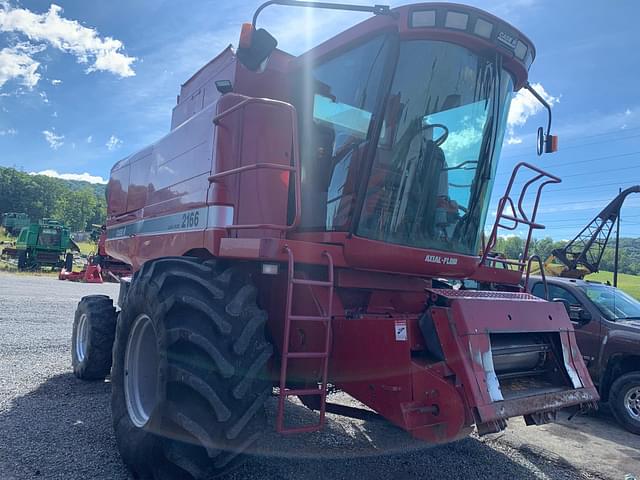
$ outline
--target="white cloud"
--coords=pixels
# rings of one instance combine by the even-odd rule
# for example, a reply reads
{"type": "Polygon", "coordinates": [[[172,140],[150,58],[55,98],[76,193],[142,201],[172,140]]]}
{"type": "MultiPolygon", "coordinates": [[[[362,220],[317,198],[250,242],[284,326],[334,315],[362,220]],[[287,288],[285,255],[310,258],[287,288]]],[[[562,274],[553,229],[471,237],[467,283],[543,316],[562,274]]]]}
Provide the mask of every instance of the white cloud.
{"type": "Polygon", "coordinates": [[[56,150],[60,148],[60,147],[64,145],[64,135],[57,135],[54,131],[45,130],[42,132],[45,138],[51,149],[56,150]]]}
{"type": "Polygon", "coordinates": [[[45,104],[48,104],[49,102],[48,96],[47,96],[46,92],[42,91],[43,92],[39,92],[39,95],[42,99],[45,104]]]}
{"type": "Polygon", "coordinates": [[[0,131],[0,136],[13,136],[17,135],[18,131],[16,129],[12,128],[7,128],[9,129],[1,130],[0,131]]]}
{"type": "Polygon", "coordinates": [[[35,60],[26,52],[17,46],[4,48],[0,52],[0,88],[8,81],[15,79],[19,80],[21,84],[30,89],[32,89],[38,82],[41,76],[37,71],[40,63],[35,60]]]}
{"type": "Polygon", "coordinates": [[[93,136],[91,135],[86,138],[86,142],[90,144],[90,142],[91,144],[93,140],[93,136]]]}
{"type": "Polygon", "coordinates": [[[86,172],[81,174],[67,173],[59,173],[55,170],[49,169],[38,172],[31,172],[30,175],[41,175],[68,180],[72,180],[85,181],[90,183],[99,184],[105,184],[108,182],[100,176],[95,176],[90,174],[86,172]]]}
{"type": "Polygon", "coordinates": [[[106,144],[107,150],[112,151],[116,149],[121,147],[123,143],[123,141],[118,138],[114,135],[111,135],[109,139],[106,144]]]}
{"type": "MultiPolygon", "coordinates": [[[[482,129],[466,125],[464,129],[451,133],[448,137],[446,142],[441,146],[447,155],[452,155],[460,151],[463,151],[471,147],[479,146],[482,139],[482,129]]],[[[437,128],[434,136],[439,135],[437,128]]]]}
{"type": "Polygon", "coordinates": [[[85,72],[102,71],[108,71],[122,77],[128,77],[136,75],[131,66],[137,59],[122,53],[124,46],[122,42],[111,37],[101,37],[95,29],[83,26],[77,21],[67,19],[61,16],[62,8],[52,3],[47,13],[37,14],[25,8],[14,8],[6,3],[0,3],[0,31],[7,32],[13,32],[25,35],[32,41],[45,42],[57,49],[74,55],[79,63],[89,64],[85,72]]]}
{"type": "MultiPolygon", "coordinates": [[[[540,112],[544,107],[529,91],[523,88],[516,94],[511,103],[507,121],[508,131],[508,136],[507,143],[511,145],[522,143],[522,139],[515,135],[515,129],[522,126],[527,122],[528,118],[540,112]]],[[[535,83],[531,86],[552,106],[559,102],[560,96],[556,97],[549,94],[540,83],[535,83]]]]}
{"type": "Polygon", "coordinates": [[[50,83],[55,86],[62,84],[62,80],[57,79],[53,79],[49,81],[51,82],[50,83]]]}

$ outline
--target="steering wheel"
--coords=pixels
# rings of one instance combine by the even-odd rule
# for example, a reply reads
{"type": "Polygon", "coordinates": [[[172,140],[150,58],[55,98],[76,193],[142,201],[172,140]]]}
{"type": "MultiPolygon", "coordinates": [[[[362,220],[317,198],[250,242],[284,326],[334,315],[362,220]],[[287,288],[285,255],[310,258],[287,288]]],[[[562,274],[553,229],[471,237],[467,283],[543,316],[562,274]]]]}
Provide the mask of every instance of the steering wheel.
{"type": "Polygon", "coordinates": [[[416,133],[414,137],[419,134],[429,129],[441,128],[443,131],[442,135],[437,138],[433,141],[436,146],[439,147],[447,140],[449,133],[449,129],[443,124],[423,124],[416,133]]]}
{"type": "MultiPolygon", "coordinates": [[[[403,137],[402,142],[408,142],[404,145],[409,145],[412,143],[416,136],[427,130],[436,128],[440,128],[443,130],[443,134],[433,141],[435,145],[439,147],[447,140],[449,133],[449,129],[445,125],[441,124],[424,124],[421,120],[419,126],[413,134],[408,130],[403,137]]],[[[419,119],[415,119],[412,123],[417,123],[419,119]]]]}

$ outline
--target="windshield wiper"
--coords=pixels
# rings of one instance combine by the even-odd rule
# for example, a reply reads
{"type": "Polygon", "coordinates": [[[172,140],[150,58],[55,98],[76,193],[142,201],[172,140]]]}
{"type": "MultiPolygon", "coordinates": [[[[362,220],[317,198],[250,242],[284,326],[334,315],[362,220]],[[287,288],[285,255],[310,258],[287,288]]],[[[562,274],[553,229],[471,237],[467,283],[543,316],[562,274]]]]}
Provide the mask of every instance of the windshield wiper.
{"type": "Polygon", "coordinates": [[[485,77],[483,80],[484,86],[479,88],[486,93],[486,101],[491,103],[491,113],[485,126],[476,172],[476,177],[472,183],[472,188],[466,214],[461,220],[460,231],[460,236],[466,238],[477,234],[479,216],[475,213],[482,207],[480,200],[485,189],[486,183],[490,180],[492,163],[496,161],[494,157],[499,128],[501,103],[501,75],[502,69],[500,56],[496,54],[495,60],[491,65],[491,69],[484,73],[485,77]],[[491,76],[488,80],[487,75],[491,76]]]}

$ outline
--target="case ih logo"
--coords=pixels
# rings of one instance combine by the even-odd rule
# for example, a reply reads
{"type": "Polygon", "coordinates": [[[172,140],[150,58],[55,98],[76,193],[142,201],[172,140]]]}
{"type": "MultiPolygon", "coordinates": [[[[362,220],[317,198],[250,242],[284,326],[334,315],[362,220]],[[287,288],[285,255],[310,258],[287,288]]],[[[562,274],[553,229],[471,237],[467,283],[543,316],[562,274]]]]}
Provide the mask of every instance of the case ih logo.
{"type": "Polygon", "coordinates": [[[435,263],[445,265],[457,265],[458,261],[459,260],[455,257],[444,257],[437,255],[426,255],[425,260],[425,262],[430,263],[435,263]]]}
{"type": "Polygon", "coordinates": [[[498,35],[497,40],[501,42],[504,45],[512,50],[516,49],[517,43],[517,38],[507,32],[501,31],[498,35]]]}

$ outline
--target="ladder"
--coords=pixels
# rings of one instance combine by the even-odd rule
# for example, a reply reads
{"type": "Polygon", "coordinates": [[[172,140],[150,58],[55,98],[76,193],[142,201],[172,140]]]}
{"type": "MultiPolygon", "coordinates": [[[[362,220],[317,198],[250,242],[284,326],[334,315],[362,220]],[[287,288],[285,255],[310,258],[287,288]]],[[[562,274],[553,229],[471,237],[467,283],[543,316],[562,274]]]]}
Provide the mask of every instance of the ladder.
{"type": "Polygon", "coordinates": [[[276,429],[278,433],[287,434],[311,432],[320,430],[324,424],[326,408],[329,354],[331,335],[331,319],[334,288],[334,265],[332,257],[328,251],[324,251],[322,255],[327,258],[328,280],[324,281],[296,278],[295,273],[295,261],[293,251],[286,245],[284,248],[288,255],[288,279],[281,361],[277,420],[276,429]],[[319,423],[293,427],[287,427],[284,422],[285,400],[291,396],[320,396],[319,423]],[[291,321],[304,322],[318,322],[324,326],[325,339],[323,351],[313,352],[289,352],[289,346],[291,338],[291,321]],[[293,389],[287,387],[287,367],[290,359],[318,359],[321,363],[321,379],[318,387],[293,389]],[[320,308],[322,314],[317,316],[301,315],[294,315],[292,311],[295,286],[308,286],[328,288],[328,312],[321,307],[320,308]]]}

